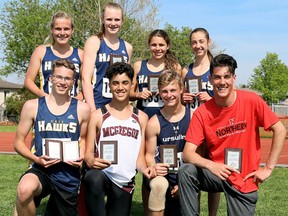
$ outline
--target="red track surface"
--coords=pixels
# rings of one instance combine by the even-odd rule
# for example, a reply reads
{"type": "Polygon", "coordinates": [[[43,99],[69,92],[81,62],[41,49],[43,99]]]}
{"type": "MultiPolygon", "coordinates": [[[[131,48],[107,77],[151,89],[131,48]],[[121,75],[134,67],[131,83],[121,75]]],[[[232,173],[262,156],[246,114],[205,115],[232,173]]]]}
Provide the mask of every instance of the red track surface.
{"type": "MultiPolygon", "coordinates": [[[[14,149],[13,148],[13,143],[15,136],[15,132],[1,132],[0,135],[0,153],[15,153],[14,149]]],[[[271,145],[271,139],[266,138],[262,138],[261,141],[262,149],[261,147],[262,154],[261,159],[261,163],[265,163],[269,154],[271,145]]],[[[286,140],[282,151],[278,161],[278,165],[283,166],[288,166],[288,140],[286,140]]],[[[26,140],[26,145],[29,146],[30,146],[32,138],[32,137],[33,136],[29,135],[26,140]]]]}
{"type": "MultiPolygon", "coordinates": [[[[1,132],[0,135],[0,153],[17,153],[14,151],[13,144],[15,137],[16,133],[14,132],[1,132]]],[[[25,142],[27,146],[30,146],[32,138],[32,136],[33,135],[29,134],[25,142]]]]}

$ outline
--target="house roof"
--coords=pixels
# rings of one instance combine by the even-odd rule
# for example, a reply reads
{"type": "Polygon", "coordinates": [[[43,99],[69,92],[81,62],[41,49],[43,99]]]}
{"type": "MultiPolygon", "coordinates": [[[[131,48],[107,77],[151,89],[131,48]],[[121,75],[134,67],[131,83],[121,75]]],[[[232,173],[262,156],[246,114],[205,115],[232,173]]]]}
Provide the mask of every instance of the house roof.
{"type": "Polygon", "coordinates": [[[239,88],[239,90],[250,91],[248,92],[253,92],[260,96],[262,95],[262,93],[256,90],[255,90],[248,88],[239,88]]]}
{"type": "Polygon", "coordinates": [[[23,85],[21,85],[9,82],[4,81],[0,79],[0,91],[7,90],[13,90],[22,89],[23,87],[23,85]]]}

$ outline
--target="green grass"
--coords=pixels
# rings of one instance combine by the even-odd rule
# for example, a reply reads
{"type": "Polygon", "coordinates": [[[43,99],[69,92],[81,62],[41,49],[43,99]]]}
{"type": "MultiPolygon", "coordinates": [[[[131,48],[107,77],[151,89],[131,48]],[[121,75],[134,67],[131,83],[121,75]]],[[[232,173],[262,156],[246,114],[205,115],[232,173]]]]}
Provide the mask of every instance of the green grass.
{"type": "MultiPolygon", "coordinates": [[[[272,215],[279,216],[286,215],[288,195],[288,168],[276,168],[270,178],[262,184],[260,185],[259,196],[255,215],[262,216],[268,216],[272,215]]],[[[13,212],[15,200],[15,194],[18,180],[21,175],[27,168],[27,161],[18,155],[8,155],[0,154],[0,195],[1,199],[0,206],[0,216],[13,215],[13,212]]],[[[136,180],[136,189],[134,194],[131,215],[134,216],[143,215],[143,211],[141,197],[141,186],[142,176],[138,173],[136,180]]],[[[207,215],[207,194],[202,192],[201,201],[201,216],[207,215]]],[[[226,215],[226,204],[224,195],[222,193],[218,212],[218,216],[226,215]]],[[[38,210],[39,215],[43,214],[47,200],[45,199],[38,210]]]]}
{"type": "Polygon", "coordinates": [[[17,128],[17,126],[0,126],[0,132],[16,132],[17,128]]]}

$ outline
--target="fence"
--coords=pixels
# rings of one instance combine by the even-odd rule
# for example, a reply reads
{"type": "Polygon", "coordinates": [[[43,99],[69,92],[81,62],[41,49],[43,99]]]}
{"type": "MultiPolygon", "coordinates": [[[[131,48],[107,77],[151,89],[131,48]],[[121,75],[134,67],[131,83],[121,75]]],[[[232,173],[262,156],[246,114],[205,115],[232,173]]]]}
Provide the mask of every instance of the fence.
{"type": "Polygon", "coordinates": [[[274,113],[276,114],[280,117],[288,117],[288,105],[282,104],[272,104],[271,108],[274,113]]]}

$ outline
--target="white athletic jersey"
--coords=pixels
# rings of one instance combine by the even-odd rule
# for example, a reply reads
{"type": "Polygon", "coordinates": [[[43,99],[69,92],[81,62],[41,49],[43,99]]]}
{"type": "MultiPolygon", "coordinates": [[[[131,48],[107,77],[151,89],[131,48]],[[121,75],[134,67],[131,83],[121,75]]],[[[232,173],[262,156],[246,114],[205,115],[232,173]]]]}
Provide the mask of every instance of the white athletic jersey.
{"type": "Polygon", "coordinates": [[[100,150],[99,145],[101,141],[118,141],[118,164],[113,164],[109,167],[103,170],[107,177],[114,183],[121,188],[129,187],[134,180],[136,173],[136,163],[138,156],[140,148],[141,142],[141,127],[139,121],[138,112],[138,108],[133,108],[133,113],[129,118],[125,120],[121,120],[117,119],[110,114],[107,110],[105,106],[101,108],[103,115],[103,119],[102,126],[100,132],[100,136],[98,142],[98,146],[96,149],[100,150]]]}

